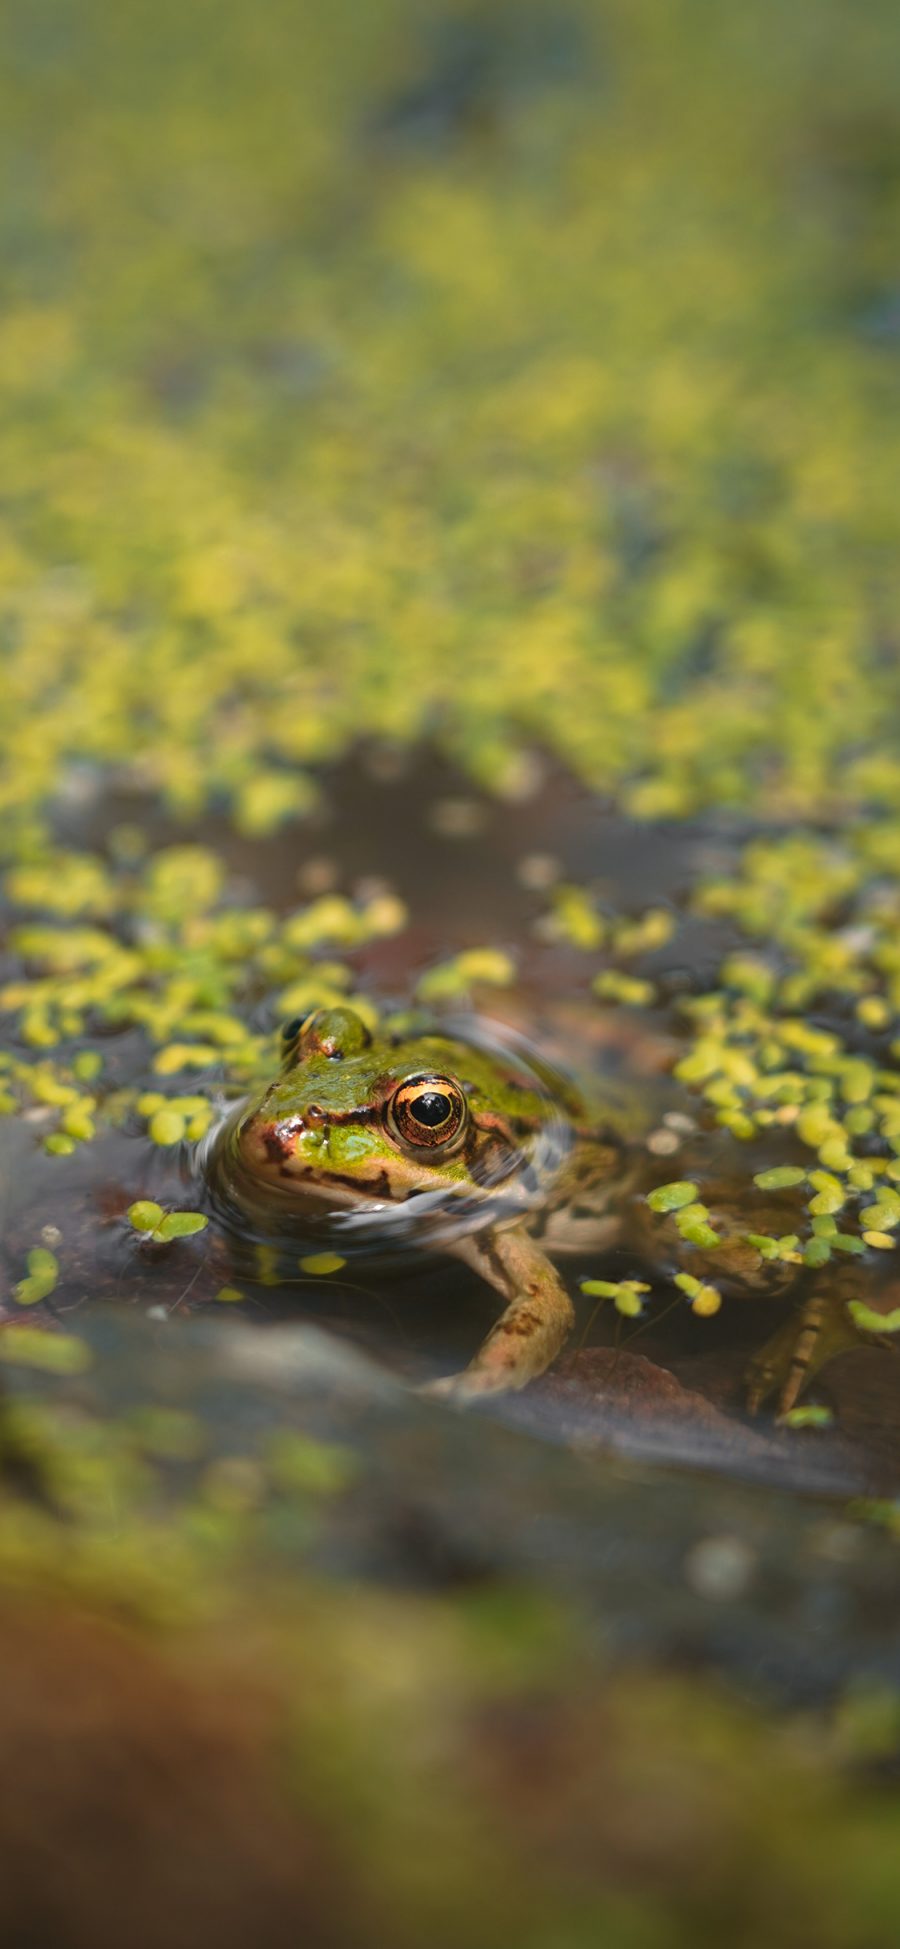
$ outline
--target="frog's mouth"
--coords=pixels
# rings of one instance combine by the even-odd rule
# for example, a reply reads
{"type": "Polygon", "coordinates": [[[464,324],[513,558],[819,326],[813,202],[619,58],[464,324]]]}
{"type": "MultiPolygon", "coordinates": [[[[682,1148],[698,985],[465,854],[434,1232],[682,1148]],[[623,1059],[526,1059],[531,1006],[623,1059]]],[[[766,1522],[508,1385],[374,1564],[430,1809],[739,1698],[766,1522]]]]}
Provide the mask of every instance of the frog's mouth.
{"type": "Polygon", "coordinates": [[[482,1227],[492,1195],[467,1179],[456,1185],[438,1177],[433,1165],[396,1153],[365,1152],[361,1131],[358,1156],[348,1155],[348,1125],[338,1125],[329,1157],[329,1127],[324,1120],[316,1127],[314,1143],[301,1116],[276,1121],[259,1114],[249,1119],[233,1118],[219,1131],[207,1154],[209,1183],[221,1222],[242,1240],[275,1244],[304,1236],[366,1258],[442,1241],[482,1227]]]}
{"type": "Polygon", "coordinates": [[[514,1222],[541,1203],[571,1143],[571,1128],[565,1120],[554,1121],[535,1134],[527,1150],[501,1164],[477,1173],[468,1168],[457,1181],[435,1169],[435,1162],[374,1146],[363,1120],[307,1119],[301,1114],[278,1120],[257,1111],[255,1115],[235,1114],[207,1140],[206,1164],[211,1193],[226,1228],[260,1240],[293,1237],[299,1229],[361,1252],[405,1249],[417,1243],[445,1244],[465,1233],[514,1222]]]}

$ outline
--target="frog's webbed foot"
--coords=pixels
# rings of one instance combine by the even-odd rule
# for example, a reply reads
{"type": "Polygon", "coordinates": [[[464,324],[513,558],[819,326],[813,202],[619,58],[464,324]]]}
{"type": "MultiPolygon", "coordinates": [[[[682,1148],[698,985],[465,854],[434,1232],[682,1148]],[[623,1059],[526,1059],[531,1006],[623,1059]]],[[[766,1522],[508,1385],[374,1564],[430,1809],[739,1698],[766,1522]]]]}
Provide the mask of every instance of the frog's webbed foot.
{"type": "Polygon", "coordinates": [[[847,1315],[844,1297],[820,1292],[809,1297],[794,1316],[775,1333],[749,1364],[746,1379],[746,1402],[750,1413],[756,1414],[773,1395],[780,1415],[789,1413],[813,1378],[839,1353],[859,1343],[859,1337],[847,1315]]]}
{"type": "Polygon", "coordinates": [[[462,1240],[453,1250],[510,1300],[466,1370],[426,1385],[421,1391],[427,1395],[464,1402],[506,1392],[518,1391],[545,1372],[562,1348],[574,1322],[574,1307],[554,1267],[525,1231],[513,1230],[462,1240]]]}

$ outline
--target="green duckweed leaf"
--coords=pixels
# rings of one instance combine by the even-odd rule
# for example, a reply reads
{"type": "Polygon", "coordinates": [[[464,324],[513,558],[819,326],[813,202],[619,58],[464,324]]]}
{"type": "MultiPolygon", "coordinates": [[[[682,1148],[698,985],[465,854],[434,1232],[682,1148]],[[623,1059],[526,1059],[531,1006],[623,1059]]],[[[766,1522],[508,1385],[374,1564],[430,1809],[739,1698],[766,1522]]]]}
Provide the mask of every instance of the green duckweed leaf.
{"type": "Polygon", "coordinates": [[[802,1168],[789,1166],[771,1168],[754,1175],[754,1183],[762,1190],[778,1190],[791,1187],[804,1182],[807,1174],[802,1168]]]}
{"type": "Polygon", "coordinates": [[[167,1242],[174,1239],[193,1236],[208,1227],[209,1219],[202,1213],[186,1211],[175,1211],[167,1214],[162,1218],[153,1235],[159,1242],[167,1242]]]}
{"type": "Polygon", "coordinates": [[[847,1304],[847,1312],[855,1326],[864,1332],[893,1334],[900,1331],[900,1306],[887,1313],[879,1313],[863,1302],[851,1300],[847,1304]]]}
{"type": "Polygon", "coordinates": [[[53,1291],[57,1283],[59,1271],[58,1261],[53,1253],[41,1246],[29,1251],[26,1258],[28,1276],[13,1287],[13,1296],[19,1305],[30,1305],[38,1303],[53,1291]]]}
{"type": "Polygon", "coordinates": [[[128,1208],[127,1216],[134,1229],[142,1233],[153,1233],[163,1216],[163,1208],[154,1201],[138,1200],[128,1208]]]}
{"type": "Polygon", "coordinates": [[[651,1210],[657,1213],[669,1213],[680,1209],[696,1202],[698,1198],[697,1186],[690,1181],[682,1180],[668,1183],[658,1187],[648,1194],[645,1200],[651,1210]]]}
{"type": "Polygon", "coordinates": [[[833,1424],[833,1412],[826,1405],[809,1403],[796,1406],[779,1417],[779,1425],[793,1429],[814,1428],[826,1428],[833,1424]]]}
{"type": "Polygon", "coordinates": [[[149,1120],[148,1133],[155,1143],[164,1147],[172,1146],[178,1143],[185,1137],[186,1121],[182,1113],[167,1107],[156,1110],[149,1120]]]}

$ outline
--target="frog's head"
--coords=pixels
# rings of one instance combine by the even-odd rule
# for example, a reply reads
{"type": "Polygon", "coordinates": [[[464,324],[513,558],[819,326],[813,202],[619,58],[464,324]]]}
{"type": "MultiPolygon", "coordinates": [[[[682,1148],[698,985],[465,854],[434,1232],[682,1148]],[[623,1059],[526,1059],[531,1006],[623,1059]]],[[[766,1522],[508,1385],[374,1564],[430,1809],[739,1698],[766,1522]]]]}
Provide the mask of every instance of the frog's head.
{"type": "Polygon", "coordinates": [[[282,1072],[259,1099],[245,1108],[235,1133],[245,1203],[248,1183],[281,1207],[310,1197],[333,1206],[394,1204],[439,1191],[456,1206],[461,1197],[471,1218],[476,1202],[494,1199],[515,1184],[518,1197],[535,1201],[545,1159],[547,1132],[560,1129],[559,1108],[543,1080],[522,1061],[450,1034],[398,1030],[373,1033],[351,1007],[321,1009],[282,1030],[282,1072]]]}

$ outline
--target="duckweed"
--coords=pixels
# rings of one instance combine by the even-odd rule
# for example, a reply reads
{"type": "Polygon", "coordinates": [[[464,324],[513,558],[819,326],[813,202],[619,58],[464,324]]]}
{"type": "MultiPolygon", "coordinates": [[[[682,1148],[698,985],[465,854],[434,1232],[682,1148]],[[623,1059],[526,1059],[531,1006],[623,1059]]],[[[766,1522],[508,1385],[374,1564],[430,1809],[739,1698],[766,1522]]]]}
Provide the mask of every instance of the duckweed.
{"type": "Polygon", "coordinates": [[[33,1305],[45,1299],[55,1288],[59,1274],[59,1265],[55,1255],[44,1247],[35,1247],[27,1253],[27,1276],[13,1287],[13,1297],[19,1305],[33,1305]]]}
{"type": "Polygon", "coordinates": [[[715,1286],[701,1281],[692,1275],[685,1272],[674,1275],[674,1284],[690,1299],[691,1309],[698,1317],[712,1317],[720,1310],[722,1303],[722,1296],[715,1286]]]}
{"type": "Polygon", "coordinates": [[[636,1279],[628,1279],[620,1281],[609,1281],[588,1278],[580,1280],[580,1289],[585,1296],[612,1300],[616,1311],[626,1318],[636,1318],[643,1312],[644,1296],[650,1289],[649,1285],[636,1279]]]}
{"type": "MultiPolygon", "coordinates": [[[[281,988],[275,1002],[289,1011],[347,998],[353,979],[350,969],[330,958],[318,961],[337,935],[357,946],[405,923],[404,907],[384,894],[367,902],[312,903],[280,919],[263,909],[221,906],[228,896],[221,861],[203,847],[170,847],[142,866],[138,881],[127,864],[81,875],[94,907],[103,907],[103,919],[72,934],[46,926],[12,931],[11,941],[21,968],[0,990],[0,1009],[13,1018],[25,1045],[52,1042],[54,1054],[32,1058],[7,1052],[2,1092],[9,1111],[38,1104],[56,1112],[55,1126],[41,1138],[45,1153],[63,1159],[94,1138],[99,1127],[138,1113],[152,1142],[166,1149],[202,1138],[215,1113],[208,1089],[238,1093],[273,1063],[269,1037],[249,1030],[240,1010],[251,996],[281,988]],[[156,1049],[151,1065],[161,1087],[102,1092],[103,1055],[76,1042],[96,1028],[139,1025],[156,1049]],[[137,944],[124,948],[120,934],[127,930],[137,944]]],[[[506,978],[509,958],[487,950],[468,956],[472,973],[482,980],[506,978]]],[[[44,899],[46,884],[27,877],[22,887],[13,873],[8,880],[24,898],[44,899]]],[[[352,995],[353,1004],[374,1027],[378,1014],[369,998],[352,995]]]]}
{"type": "Polygon", "coordinates": [[[613,970],[604,970],[594,978],[592,985],[594,993],[600,998],[618,1001],[626,1005],[639,1007],[649,1005],[654,1001],[654,985],[648,981],[613,970]]]}
{"type": "Polygon", "coordinates": [[[754,1183],[762,1189],[776,1190],[793,1186],[803,1182],[806,1175],[802,1169],[787,1166],[776,1168],[759,1173],[754,1176],[754,1183]]]}
{"type": "Polygon", "coordinates": [[[157,1243],[166,1243],[179,1238],[194,1236],[206,1228],[209,1222],[207,1217],[199,1212],[183,1211],[173,1211],[166,1213],[155,1201],[138,1200],[129,1207],[127,1216],[135,1231],[157,1243]]]}
{"type": "Polygon", "coordinates": [[[652,1211],[659,1213],[665,1213],[677,1211],[698,1201],[698,1188],[694,1183],[685,1180],[672,1182],[658,1187],[648,1194],[646,1201],[652,1211]]]}
{"type": "Polygon", "coordinates": [[[92,1354],[85,1342],[74,1335],[17,1326],[0,1335],[0,1361],[10,1365],[27,1367],[53,1374],[72,1375],[86,1371],[92,1364],[92,1354]]]}
{"type": "Polygon", "coordinates": [[[166,1108],[157,1110],[151,1116],[148,1123],[148,1133],[155,1144],[166,1147],[180,1143],[186,1135],[186,1124],[184,1116],[176,1110],[166,1108]]]}
{"type": "Polygon", "coordinates": [[[847,1303],[847,1310],[855,1326],[864,1332],[893,1334],[900,1331],[900,1306],[882,1314],[861,1301],[852,1300],[847,1303]]]}
{"type": "Polygon", "coordinates": [[[748,1232],[744,1234],[747,1241],[755,1247],[763,1259],[777,1259],[789,1263],[798,1263],[801,1255],[798,1253],[799,1235],[794,1233],[775,1237],[771,1235],[748,1232]]]}
{"type": "Polygon", "coordinates": [[[551,910],[542,923],[541,931],[548,937],[565,940],[575,947],[587,950],[595,949],[601,945],[606,935],[606,925],[586,890],[577,886],[560,885],[553,889],[551,910]]]}
{"type": "Polygon", "coordinates": [[[269,1477],[277,1489],[292,1496],[323,1495],[328,1496],[339,1493],[348,1487],[360,1473],[359,1459],[352,1450],[332,1441],[315,1440],[308,1436],[284,1430],[272,1437],[267,1446],[266,1457],[269,1477]]]}
{"type": "Polygon", "coordinates": [[[480,984],[498,987],[508,986],[515,979],[515,965],[510,955],[503,950],[486,948],[463,951],[451,960],[427,970],[416,983],[416,993],[422,1001],[434,1003],[468,995],[473,986],[480,984]]]}
{"type": "Polygon", "coordinates": [[[829,1427],[832,1423],[834,1418],[831,1410],[823,1404],[805,1403],[791,1409],[779,1417],[780,1425],[793,1429],[815,1428],[822,1429],[829,1427]]]}
{"type": "Polygon", "coordinates": [[[697,1201],[681,1209],[676,1209],[673,1214],[675,1223],[681,1237],[691,1244],[708,1249],[717,1247],[721,1242],[718,1234],[710,1224],[708,1208],[697,1201]]]}
{"type": "MultiPolygon", "coordinates": [[[[477,781],[511,797],[529,790],[537,739],[639,818],[675,817],[723,801],[788,819],[900,802],[900,764],[890,729],[897,671],[882,651],[895,605],[896,431],[890,396],[893,178],[887,166],[898,27],[881,3],[871,32],[852,34],[834,0],[786,48],[775,0],[763,0],[757,35],[739,34],[732,7],[701,17],[687,3],[569,7],[582,52],[566,82],[549,66],[530,91],[503,82],[519,51],[507,8],[497,10],[501,57],[484,117],[449,116],[445,141],[403,144],[383,135],[397,74],[428,63],[427,36],[394,0],[328,21],[295,58],[297,20],[278,0],[270,35],[260,36],[246,7],[223,10],[211,73],[205,20],[181,22],[172,63],[157,61],[150,18],[134,17],[124,43],[94,0],[70,29],[69,141],[45,151],[40,180],[28,169],[30,129],[55,126],[55,69],[15,47],[5,75],[4,179],[17,187],[11,219],[30,247],[3,316],[2,386],[10,487],[4,562],[10,667],[4,830],[28,835],[69,768],[73,793],[90,767],[127,766],[185,816],[224,799],[242,832],[263,835],[316,809],[315,768],[364,732],[396,747],[431,729],[477,781]],[[136,122],[122,129],[123,62],[144,80],[136,122]],[[113,149],[117,166],[99,175],[90,159],[113,149]]],[[[98,912],[104,882],[70,876],[52,887],[57,913],[98,912]]]]}
{"type": "MultiPolygon", "coordinates": [[[[405,904],[389,888],[359,901],[329,890],[279,917],[232,883],[216,848],[185,839],[155,846],[130,808],[101,854],[64,833],[107,783],[189,822],[212,809],[251,839],[320,814],[329,768],[362,740],[390,759],[426,735],[491,794],[524,804],[558,763],[634,820],[674,821],[707,807],[736,809],[758,828],[735,866],[700,872],[678,907],[617,914],[607,887],[562,870],[536,932],[586,957],[584,985],[604,1007],[667,1009],[681,1042],[673,1073],[764,1189],[802,1189],[807,1213],[796,1234],[748,1233],[763,1256],[885,1250],[898,1225],[887,1190],[900,1180],[900,750],[900,666],[890,652],[897,602],[897,439],[890,324],[896,182],[884,160],[895,121],[896,11],[878,2],[876,32],[851,35],[836,0],[816,9],[815,60],[767,0],[748,36],[729,7],[571,3],[582,52],[567,83],[543,74],[533,96],[505,87],[501,57],[485,143],[462,116],[435,147],[382,137],[398,48],[414,66],[427,55],[398,0],[354,12],[358,34],[325,22],[303,62],[283,62],[296,25],[276,0],[279,31],[258,35],[248,9],[224,8],[210,70],[206,28],[186,18],[172,63],[155,59],[150,15],[121,30],[96,0],[71,25],[67,144],[31,142],[59,119],[53,70],[16,44],[0,82],[10,112],[0,117],[15,265],[0,329],[0,404],[6,432],[0,826],[10,924],[0,1006],[17,1041],[1,1077],[0,1112],[41,1112],[34,1138],[58,1172],[104,1129],[140,1125],[164,1152],[202,1139],[214,1112],[271,1068],[270,1017],[348,998],[371,1021],[375,1004],[355,993],[354,952],[405,928],[405,904]],[[670,992],[658,967],[683,921],[731,931],[709,993],[670,992]],[[149,1050],[137,1085],[108,1080],[95,1037],[141,1030],[149,1050]],[[133,141],[122,133],[124,45],[143,86],[133,141]]],[[[418,992],[436,1006],[515,979],[509,949],[487,940],[427,970],[418,992]]],[[[694,1188],[669,1207],[686,1242],[712,1249],[715,1232],[694,1188]]],[[[511,60],[516,36],[502,7],[495,32],[511,60]]]]}
{"type": "Polygon", "coordinates": [[[139,1232],[151,1234],[163,1218],[163,1208],[153,1201],[141,1200],[135,1202],[129,1207],[127,1215],[132,1226],[139,1232]]]}

